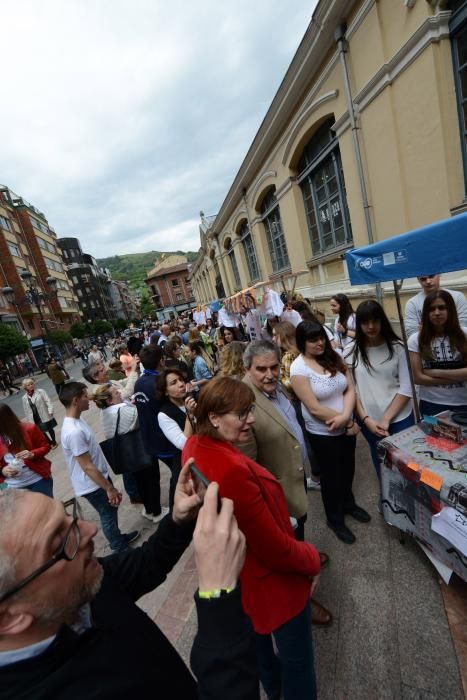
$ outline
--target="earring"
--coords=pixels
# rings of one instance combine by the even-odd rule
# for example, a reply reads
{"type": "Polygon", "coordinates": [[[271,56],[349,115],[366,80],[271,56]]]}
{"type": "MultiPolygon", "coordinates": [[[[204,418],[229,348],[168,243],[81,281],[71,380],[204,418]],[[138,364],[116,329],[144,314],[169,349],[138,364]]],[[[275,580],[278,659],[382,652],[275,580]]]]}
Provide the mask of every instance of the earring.
{"type": "Polygon", "coordinates": [[[213,427],[216,429],[220,428],[219,427],[219,425],[217,424],[213,424],[213,427]]]}

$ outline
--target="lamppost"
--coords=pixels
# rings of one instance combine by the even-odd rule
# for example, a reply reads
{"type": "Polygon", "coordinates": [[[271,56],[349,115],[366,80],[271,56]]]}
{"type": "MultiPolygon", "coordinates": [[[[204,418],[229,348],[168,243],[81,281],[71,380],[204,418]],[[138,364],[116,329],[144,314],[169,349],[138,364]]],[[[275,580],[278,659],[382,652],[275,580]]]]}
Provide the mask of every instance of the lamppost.
{"type": "MultiPolygon", "coordinates": [[[[55,297],[57,292],[57,280],[52,276],[47,277],[46,282],[50,290],[50,294],[45,294],[41,289],[35,286],[31,272],[27,271],[23,271],[19,275],[27,287],[27,291],[25,297],[17,301],[13,290],[10,286],[3,287],[1,291],[8,303],[12,304],[16,307],[21,318],[18,307],[22,303],[27,302],[37,308],[40,318],[40,323],[41,331],[45,331],[47,320],[43,318],[42,303],[55,297]]],[[[21,319],[24,331],[25,329],[21,319]]]]}

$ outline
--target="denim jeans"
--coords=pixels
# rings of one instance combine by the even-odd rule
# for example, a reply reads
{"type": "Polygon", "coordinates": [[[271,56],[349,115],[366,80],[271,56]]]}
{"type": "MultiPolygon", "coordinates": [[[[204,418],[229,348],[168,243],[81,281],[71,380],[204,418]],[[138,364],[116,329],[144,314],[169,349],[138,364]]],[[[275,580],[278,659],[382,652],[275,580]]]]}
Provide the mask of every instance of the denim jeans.
{"type": "Polygon", "coordinates": [[[310,604],[308,601],[303,611],[280,627],[271,634],[264,635],[255,633],[260,679],[267,695],[270,700],[278,700],[282,697],[286,700],[315,700],[317,696],[316,682],[314,666],[310,604]],[[278,650],[278,657],[274,651],[272,638],[273,636],[278,650]]]}
{"type": "Polygon", "coordinates": [[[88,501],[94,509],[98,512],[103,532],[114,552],[119,552],[124,551],[128,548],[128,544],[119,529],[118,524],[118,509],[109,503],[106,492],[101,487],[94,492],[83,495],[88,501]]]}
{"type": "Polygon", "coordinates": [[[53,498],[53,479],[51,478],[45,479],[47,478],[41,478],[40,480],[28,486],[25,486],[24,488],[33,492],[43,494],[53,498]]]}
{"type": "MultiPolygon", "coordinates": [[[[366,428],[365,424],[360,423],[362,433],[368,443],[372,459],[379,481],[381,477],[380,470],[380,463],[377,451],[377,445],[381,439],[366,428]]],[[[390,436],[402,431],[414,425],[415,423],[414,416],[412,413],[404,419],[390,424],[389,429],[390,436]]]]}
{"type": "Polygon", "coordinates": [[[422,416],[425,415],[432,416],[444,411],[449,410],[455,412],[463,412],[467,411],[467,405],[452,406],[446,405],[433,403],[425,400],[420,400],[420,412],[422,416]]]}
{"type": "Polygon", "coordinates": [[[122,474],[124,487],[127,494],[131,501],[138,502],[142,501],[142,499],[133,473],[129,472],[122,474]]]}

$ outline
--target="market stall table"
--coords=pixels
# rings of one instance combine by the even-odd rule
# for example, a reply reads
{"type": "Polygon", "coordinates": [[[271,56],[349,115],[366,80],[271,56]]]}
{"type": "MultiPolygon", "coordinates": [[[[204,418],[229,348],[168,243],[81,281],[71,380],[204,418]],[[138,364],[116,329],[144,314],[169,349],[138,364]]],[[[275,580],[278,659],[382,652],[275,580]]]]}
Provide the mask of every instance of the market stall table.
{"type": "MultiPolygon", "coordinates": [[[[379,443],[378,450],[382,461],[381,480],[383,514],[386,522],[413,536],[419,543],[435,565],[439,562],[467,582],[467,428],[459,428],[460,443],[440,435],[426,434],[434,427],[421,423],[383,440],[379,443]]],[[[452,414],[447,412],[441,416],[449,419],[452,414]]],[[[435,425],[434,430],[440,432],[435,420],[431,419],[435,425]]]]}

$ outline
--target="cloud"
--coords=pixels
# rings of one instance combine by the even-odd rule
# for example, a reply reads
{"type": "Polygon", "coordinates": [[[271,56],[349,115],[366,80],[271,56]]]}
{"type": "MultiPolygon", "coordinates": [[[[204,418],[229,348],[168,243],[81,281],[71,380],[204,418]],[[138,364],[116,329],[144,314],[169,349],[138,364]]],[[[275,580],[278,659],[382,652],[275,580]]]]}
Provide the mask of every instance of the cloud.
{"type": "Polygon", "coordinates": [[[92,3],[74,0],[17,0],[2,7],[3,53],[14,58],[2,75],[3,93],[2,115],[3,129],[1,181],[43,211],[59,236],[78,236],[84,249],[97,256],[155,249],[198,249],[199,209],[212,214],[219,208],[307,27],[314,5],[291,0],[287,4],[238,0],[234,7],[207,0],[161,2],[156,0],[98,0],[92,3]]]}

